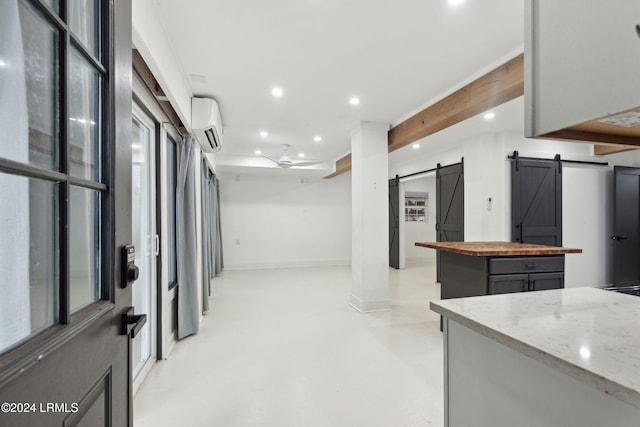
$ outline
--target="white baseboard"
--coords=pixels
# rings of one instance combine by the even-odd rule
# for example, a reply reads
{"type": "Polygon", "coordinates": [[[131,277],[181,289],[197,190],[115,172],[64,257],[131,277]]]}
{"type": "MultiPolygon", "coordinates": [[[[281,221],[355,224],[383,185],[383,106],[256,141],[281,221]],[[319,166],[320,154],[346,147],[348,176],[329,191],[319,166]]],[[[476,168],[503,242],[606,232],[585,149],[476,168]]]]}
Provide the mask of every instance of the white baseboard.
{"type": "Polygon", "coordinates": [[[231,264],[225,263],[224,271],[239,271],[254,270],[275,269],[301,268],[320,267],[343,266],[351,266],[351,260],[329,260],[327,261],[311,261],[289,262],[260,263],[250,264],[231,264]]]}
{"type": "Polygon", "coordinates": [[[363,301],[359,298],[351,294],[350,301],[350,305],[358,311],[361,312],[366,313],[384,311],[390,311],[391,309],[390,301],[388,299],[382,300],[375,300],[363,301]]]}

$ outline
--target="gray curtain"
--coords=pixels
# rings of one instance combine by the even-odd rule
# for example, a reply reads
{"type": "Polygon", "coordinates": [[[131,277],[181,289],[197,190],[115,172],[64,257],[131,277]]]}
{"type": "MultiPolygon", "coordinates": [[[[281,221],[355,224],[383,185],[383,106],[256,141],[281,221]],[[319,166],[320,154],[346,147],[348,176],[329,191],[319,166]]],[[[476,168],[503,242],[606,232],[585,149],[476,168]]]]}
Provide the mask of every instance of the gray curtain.
{"type": "Polygon", "coordinates": [[[220,199],[219,182],[218,178],[214,176],[213,184],[215,188],[214,192],[212,209],[215,214],[215,219],[214,223],[217,230],[215,234],[214,245],[215,254],[214,267],[215,274],[217,275],[224,269],[222,240],[220,206],[220,199]]]}
{"type": "Polygon", "coordinates": [[[192,138],[185,137],[182,144],[178,144],[179,156],[176,196],[176,226],[177,248],[178,312],[178,338],[181,339],[198,332],[199,323],[198,289],[197,282],[196,219],[196,195],[195,186],[196,182],[194,152],[194,143],[192,138]]]}
{"type": "MultiPolygon", "coordinates": [[[[211,280],[222,271],[222,250],[219,200],[218,179],[210,170],[207,161],[203,159],[201,178],[202,182],[201,190],[202,194],[202,218],[203,222],[202,231],[202,243],[203,249],[202,253],[203,279],[203,295],[207,296],[211,296],[211,280]]],[[[203,298],[203,312],[207,312],[210,308],[208,298],[203,298]]]]}
{"type": "Polygon", "coordinates": [[[212,234],[213,229],[212,218],[210,207],[211,201],[211,174],[207,160],[203,158],[201,172],[202,183],[201,187],[202,209],[202,265],[203,271],[202,275],[203,279],[203,305],[202,309],[205,314],[209,309],[209,301],[207,297],[211,295],[211,280],[214,275],[213,262],[213,257],[212,234]]]}

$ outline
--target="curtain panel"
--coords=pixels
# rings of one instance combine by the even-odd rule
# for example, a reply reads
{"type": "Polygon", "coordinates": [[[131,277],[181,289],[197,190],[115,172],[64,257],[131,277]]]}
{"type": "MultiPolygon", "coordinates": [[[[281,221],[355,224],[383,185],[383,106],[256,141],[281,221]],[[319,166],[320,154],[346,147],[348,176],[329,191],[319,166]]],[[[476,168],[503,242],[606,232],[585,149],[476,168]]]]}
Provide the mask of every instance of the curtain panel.
{"type": "Polygon", "coordinates": [[[196,226],[196,194],[195,155],[194,142],[191,137],[185,137],[178,148],[179,153],[176,198],[176,235],[177,239],[178,323],[178,338],[181,339],[198,332],[199,326],[199,317],[200,309],[198,305],[196,226]]]}
{"type": "MultiPolygon", "coordinates": [[[[211,296],[211,280],[222,271],[223,266],[222,259],[222,246],[220,216],[219,199],[219,180],[210,169],[207,160],[203,159],[201,176],[202,182],[201,190],[202,196],[202,245],[203,249],[202,253],[203,281],[203,295],[211,296]]],[[[203,312],[206,313],[209,309],[209,302],[207,298],[203,298],[203,312]]]]}

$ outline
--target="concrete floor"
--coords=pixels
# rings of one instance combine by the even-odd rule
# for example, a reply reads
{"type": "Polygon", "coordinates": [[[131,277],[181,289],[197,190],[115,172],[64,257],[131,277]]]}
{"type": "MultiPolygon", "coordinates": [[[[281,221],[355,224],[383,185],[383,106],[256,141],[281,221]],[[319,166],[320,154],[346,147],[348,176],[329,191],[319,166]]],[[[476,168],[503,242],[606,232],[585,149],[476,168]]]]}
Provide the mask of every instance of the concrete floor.
{"type": "Polygon", "coordinates": [[[404,270],[390,270],[392,311],[362,314],[349,307],[350,267],[339,267],[250,271],[227,271],[214,281],[216,296],[211,299],[211,311],[204,319],[199,333],[178,343],[168,360],[157,363],[141,387],[134,401],[135,427],[198,426],[361,427],[443,426],[443,377],[442,336],[439,330],[439,316],[428,310],[428,301],[439,298],[439,287],[435,282],[434,264],[415,264],[404,270]]]}

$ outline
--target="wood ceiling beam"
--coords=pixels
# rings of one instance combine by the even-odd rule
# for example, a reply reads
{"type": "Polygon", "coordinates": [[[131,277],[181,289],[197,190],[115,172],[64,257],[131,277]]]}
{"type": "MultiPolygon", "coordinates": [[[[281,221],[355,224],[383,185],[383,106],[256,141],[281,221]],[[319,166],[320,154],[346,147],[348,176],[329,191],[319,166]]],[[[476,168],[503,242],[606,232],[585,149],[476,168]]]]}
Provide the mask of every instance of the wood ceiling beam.
{"type": "Polygon", "coordinates": [[[388,145],[391,152],[411,144],[421,139],[516,98],[524,94],[524,55],[520,54],[506,63],[493,70],[392,128],[389,132],[388,145]]]}
{"type": "Polygon", "coordinates": [[[621,146],[599,145],[594,145],[594,155],[605,155],[623,152],[634,150],[640,148],[640,147],[621,146]]]}
{"type": "MultiPolygon", "coordinates": [[[[588,141],[593,142],[610,143],[618,146],[619,151],[626,151],[629,149],[640,148],[640,139],[636,137],[623,135],[616,135],[604,134],[576,129],[570,128],[563,129],[535,137],[537,138],[559,140],[565,140],[575,142],[584,142],[588,141]]],[[[615,151],[609,151],[609,155],[615,151]]],[[[617,147],[606,147],[614,149],[617,147]]]]}
{"type": "Polygon", "coordinates": [[[336,165],[335,172],[329,175],[324,177],[326,179],[330,179],[348,171],[351,169],[351,155],[350,153],[345,156],[341,158],[336,161],[336,165]]]}
{"type": "MultiPolygon", "coordinates": [[[[423,138],[461,122],[476,115],[514,99],[524,94],[524,54],[521,54],[486,74],[392,128],[388,134],[388,151],[391,152],[411,144],[423,138]]],[[[324,178],[332,178],[351,169],[350,154],[348,168],[344,163],[345,157],[336,162],[336,172],[324,178]],[[344,161],[339,168],[338,164],[339,161],[344,161]]]]}

